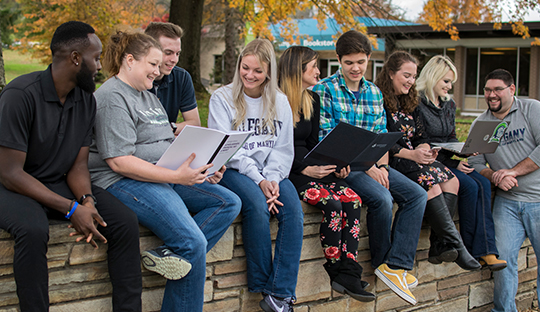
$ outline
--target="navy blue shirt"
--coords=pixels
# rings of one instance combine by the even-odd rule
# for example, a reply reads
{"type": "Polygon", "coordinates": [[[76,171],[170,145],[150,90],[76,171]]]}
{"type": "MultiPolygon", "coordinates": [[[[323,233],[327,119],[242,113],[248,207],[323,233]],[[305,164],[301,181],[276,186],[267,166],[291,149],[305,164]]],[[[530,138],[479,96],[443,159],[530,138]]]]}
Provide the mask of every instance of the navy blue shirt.
{"type": "Polygon", "coordinates": [[[96,110],[96,103],[93,94],[84,91],[77,86],[68,94],[64,104],[61,103],[56,91],[51,71],[51,65],[45,71],[35,72],[18,77],[8,84],[0,94],[0,145],[27,153],[23,169],[29,174],[43,183],[52,183],[60,181],[71,168],[81,148],[90,145],[96,110]]]}
{"type": "Polygon", "coordinates": [[[179,67],[175,66],[169,75],[164,76],[160,81],[154,81],[154,87],[148,91],[156,94],[166,111],[170,123],[177,121],[179,111],[184,112],[197,108],[196,98],[191,76],[187,71],[179,67]]]}

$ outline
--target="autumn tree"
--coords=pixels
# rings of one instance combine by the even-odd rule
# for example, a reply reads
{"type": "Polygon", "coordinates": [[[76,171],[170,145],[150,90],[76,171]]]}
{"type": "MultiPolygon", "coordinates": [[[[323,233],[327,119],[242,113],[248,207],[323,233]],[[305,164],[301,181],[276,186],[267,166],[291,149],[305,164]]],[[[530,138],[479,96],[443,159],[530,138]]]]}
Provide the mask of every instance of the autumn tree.
{"type": "Polygon", "coordinates": [[[259,0],[205,0],[206,15],[203,20],[202,1],[180,0],[171,0],[171,16],[169,21],[179,25],[189,34],[193,31],[194,33],[182,39],[182,52],[179,65],[189,71],[192,76],[196,90],[201,90],[199,63],[200,33],[201,26],[196,26],[192,23],[204,20],[213,25],[217,25],[222,27],[226,43],[225,60],[225,82],[229,81],[234,73],[235,51],[238,42],[250,32],[256,37],[274,39],[268,25],[273,24],[281,27],[280,35],[286,41],[292,44],[299,44],[302,37],[298,36],[298,27],[294,20],[299,13],[313,10],[321,29],[326,28],[325,19],[329,17],[335,18],[342,32],[351,29],[356,29],[365,33],[367,28],[358,22],[354,17],[362,16],[398,19],[402,16],[389,0],[259,0]],[[235,35],[239,33],[239,38],[235,35]]]}
{"type": "Polygon", "coordinates": [[[105,46],[109,36],[120,24],[126,27],[140,28],[143,23],[151,20],[153,16],[162,14],[156,4],[156,0],[57,0],[53,1],[43,0],[19,0],[25,18],[23,23],[15,27],[16,34],[21,41],[21,48],[23,52],[31,52],[34,58],[38,58],[44,63],[51,63],[51,58],[49,47],[53,33],[58,26],[67,21],[76,20],[88,23],[94,27],[98,36],[105,46]]]}
{"type": "Polygon", "coordinates": [[[512,24],[513,33],[524,38],[530,38],[528,28],[524,24],[524,19],[527,14],[534,11],[540,12],[540,2],[537,0],[428,0],[425,4],[418,22],[426,23],[435,30],[448,32],[453,40],[459,40],[459,33],[454,24],[459,23],[476,23],[489,22],[494,23],[494,29],[500,29],[503,19],[512,24]]]}

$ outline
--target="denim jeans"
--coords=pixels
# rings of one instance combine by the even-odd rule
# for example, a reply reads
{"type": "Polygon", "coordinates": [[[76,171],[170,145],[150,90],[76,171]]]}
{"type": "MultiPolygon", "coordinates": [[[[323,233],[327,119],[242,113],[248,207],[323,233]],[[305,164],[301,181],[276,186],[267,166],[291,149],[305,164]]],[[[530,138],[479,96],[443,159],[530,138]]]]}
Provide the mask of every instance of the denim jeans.
{"type": "Polygon", "coordinates": [[[303,211],[295,188],[289,180],[285,179],[279,183],[279,191],[280,195],[278,199],[284,206],[278,207],[279,213],[275,215],[278,221],[278,231],[275,243],[274,257],[272,261],[272,245],[270,227],[270,215],[265,197],[258,185],[249,178],[235,170],[227,170],[220,183],[237,194],[242,199],[242,230],[243,240],[247,261],[248,288],[249,292],[261,292],[279,297],[295,297],[295,293],[303,238],[303,211]]]}
{"type": "Polygon", "coordinates": [[[125,178],[110,186],[107,190],[119,199],[136,213],[141,224],[149,229],[162,240],[167,247],[175,253],[187,259],[192,265],[191,271],[183,278],[179,280],[167,280],[161,311],[202,311],[206,270],[206,254],[222,236],[239,213],[241,204],[238,196],[221,186],[207,183],[191,186],[143,182],[125,178]],[[189,213],[195,213],[194,217],[189,213]]]}
{"type": "Polygon", "coordinates": [[[473,257],[478,258],[490,254],[499,255],[495,242],[495,233],[491,208],[491,184],[489,180],[476,171],[466,174],[455,168],[449,168],[458,179],[460,184],[458,195],[458,206],[460,227],[460,231],[464,244],[473,257]]]}
{"type": "Polygon", "coordinates": [[[422,187],[391,167],[388,175],[390,186],[389,190],[370,177],[365,172],[359,171],[351,172],[346,181],[349,185],[361,198],[363,203],[368,206],[367,215],[367,224],[369,236],[372,266],[376,268],[383,263],[399,267],[408,270],[412,270],[427,200],[427,193],[422,187]],[[392,224],[392,217],[393,199],[399,205],[392,224]]]}
{"type": "MultiPolygon", "coordinates": [[[[493,216],[495,227],[496,243],[501,259],[507,260],[507,268],[493,273],[494,281],[494,312],[511,311],[517,311],[515,300],[518,287],[518,256],[520,248],[526,237],[528,237],[536,254],[540,251],[540,202],[520,202],[511,200],[496,196],[494,202],[493,216]]],[[[540,270],[537,270],[537,285],[540,285],[540,270]]],[[[537,288],[537,297],[540,297],[540,288],[537,288]]]]}

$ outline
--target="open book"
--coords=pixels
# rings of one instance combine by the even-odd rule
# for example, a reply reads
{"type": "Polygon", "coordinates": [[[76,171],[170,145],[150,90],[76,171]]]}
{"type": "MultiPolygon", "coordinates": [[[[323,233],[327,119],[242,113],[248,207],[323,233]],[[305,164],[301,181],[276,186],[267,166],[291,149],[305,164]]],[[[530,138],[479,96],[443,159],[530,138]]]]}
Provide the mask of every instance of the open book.
{"type": "Polygon", "coordinates": [[[169,147],[159,160],[156,165],[173,170],[178,169],[187,159],[193,153],[197,154],[190,167],[194,169],[210,163],[214,165],[210,170],[212,173],[219,170],[243,145],[248,138],[253,134],[253,131],[246,132],[236,131],[231,131],[227,133],[218,130],[187,125],[169,147]]]}
{"type": "Polygon", "coordinates": [[[323,138],[304,158],[304,162],[309,165],[337,165],[336,171],[350,164],[352,171],[363,171],[368,169],[376,163],[403,135],[401,132],[383,133],[378,134],[346,123],[340,122],[336,127],[323,138]]]}

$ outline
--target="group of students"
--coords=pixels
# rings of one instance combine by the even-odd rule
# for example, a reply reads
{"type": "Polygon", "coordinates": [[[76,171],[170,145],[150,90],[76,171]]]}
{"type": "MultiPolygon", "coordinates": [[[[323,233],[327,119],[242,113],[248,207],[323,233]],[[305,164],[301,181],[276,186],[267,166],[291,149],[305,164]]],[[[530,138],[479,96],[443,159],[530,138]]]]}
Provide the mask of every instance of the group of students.
{"type": "Polygon", "coordinates": [[[16,240],[14,270],[21,311],[46,311],[48,307],[46,250],[48,226],[47,218],[69,218],[79,238],[97,247],[94,238],[108,243],[109,270],[113,287],[113,307],[115,311],[141,311],[141,265],[168,278],[161,311],[202,311],[207,253],[217,242],[240,212],[242,216],[242,235],[247,264],[248,290],[264,295],[259,305],[265,311],[293,311],[303,235],[303,201],[322,209],[320,236],[332,289],[361,301],[373,301],[376,295],[366,291],[367,283],[361,280],[362,268],[357,262],[361,203],[366,204],[371,260],[377,276],[398,295],[411,304],[417,303],[410,289],[418,285],[417,279],[406,271],[412,270],[423,218],[432,226],[429,261],[435,264],[454,261],[465,270],[480,269],[479,259],[495,271],[506,267],[495,246],[489,181],[462,161],[453,160],[451,154],[431,149],[429,142],[455,142],[455,104],[447,94],[458,75],[450,59],[437,55],[426,64],[416,84],[417,60],[405,51],[392,53],[373,84],[363,77],[372,51],[368,37],[356,31],[345,32],[335,43],[340,69],[332,76],[318,82],[317,53],[309,48],[296,46],[286,49],[277,62],[272,43],[265,39],[256,39],[247,44],[239,55],[233,82],[216,90],[210,97],[208,127],[221,130],[256,131],[223,168],[190,168],[194,154],[175,171],[154,165],[186,123],[200,125],[192,88],[181,92],[174,84],[188,84],[189,74],[175,66],[181,49],[182,29],[170,23],[151,23],[144,33],[118,32],[111,36],[102,61],[110,78],[94,93],[94,77],[100,69],[101,44],[92,27],[82,22],[67,22],[57,29],[50,44],[54,62],[46,71],[23,76],[10,83],[0,95],[0,199],[0,227],[9,231],[16,240]],[[302,157],[341,121],[375,132],[400,131],[405,135],[369,171],[351,171],[348,166],[336,172],[336,165],[307,166],[302,157]],[[163,246],[139,254],[137,220],[163,240],[163,246]],[[279,224],[273,252],[269,220],[275,216],[279,224]],[[457,208],[460,214],[461,236],[451,219],[457,208]],[[175,124],[179,109],[187,122],[175,124]],[[394,218],[392,214],[393,200],[399,205],[394,218]]]}

